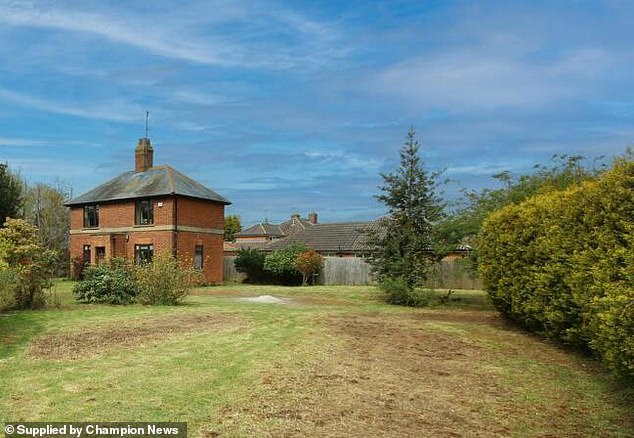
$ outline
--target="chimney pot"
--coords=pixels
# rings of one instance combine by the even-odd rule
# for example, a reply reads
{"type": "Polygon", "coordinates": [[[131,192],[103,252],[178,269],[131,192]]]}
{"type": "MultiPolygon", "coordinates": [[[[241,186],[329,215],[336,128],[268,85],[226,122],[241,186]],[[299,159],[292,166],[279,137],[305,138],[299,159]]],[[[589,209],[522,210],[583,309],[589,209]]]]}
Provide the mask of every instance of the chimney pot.
{"type": "Polygon", "coordinates": [[[308,216],[308,218],[309,222],[313,224],[317,224],[318,222],[318,214],[315,212],[311,212],[308,216]]]}
{"type": "Polygon", "coordinates": [[[153,149],[149,138],[140,138],[137,146],[135,150],[135,172],[143,172],[154,166],[153,165],[153,149]]]}

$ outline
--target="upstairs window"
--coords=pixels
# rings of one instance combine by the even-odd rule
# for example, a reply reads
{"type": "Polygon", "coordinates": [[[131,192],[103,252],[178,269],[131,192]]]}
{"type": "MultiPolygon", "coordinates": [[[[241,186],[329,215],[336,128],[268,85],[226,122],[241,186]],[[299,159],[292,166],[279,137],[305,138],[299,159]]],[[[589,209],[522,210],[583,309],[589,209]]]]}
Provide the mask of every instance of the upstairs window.
{"type": "Polygon", "coordinates": [[[136,203],[136,214],[135,225],[149,225],[154,223],[153,218],[153,205],[151,199],[145,199],[143,200],[138,200],[136,203]]]}
{"type": "Polygon", "coordinates": [[[88,205],[84,206],[84,228],[95,228],[99,227],[99,205],[95,204],[96,205],[88,205]]]}
{"type": "Polygon", "coordinates": [[[135,247],[135,261],[137,265],[139,265],[152,262],[153,256],[153,244],[136,244],[135,247]]]}

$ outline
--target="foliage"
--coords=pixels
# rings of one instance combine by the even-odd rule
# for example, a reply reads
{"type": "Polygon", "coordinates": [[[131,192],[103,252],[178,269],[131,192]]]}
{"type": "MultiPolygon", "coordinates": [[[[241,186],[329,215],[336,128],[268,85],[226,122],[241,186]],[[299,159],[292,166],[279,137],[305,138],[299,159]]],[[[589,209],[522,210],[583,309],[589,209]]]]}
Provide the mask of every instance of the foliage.
{"type": "Polygon", "coordinates": [[[189,266],[180,265],[176,258],[168,252],[164,252],[155,255],[151,263],[147,263],[136,267],[134,275],[138,290],[137,301],[142,304],[157,305],[176,305],[186,296],[190,288],[203,283],[202,273],[198,270],[189,266]]]}
{"type": "Polygon", "coordinates": [[[5,267],[0,267],[0,312],[13,308],[16,304],[15,293],[19,283],[19,277],[15,270],[5,267]]]}
{"type": "Polygon", "coordinates": [[[0,163],[0,225],[5,223],[8,218],[19,218],[22,205],[22,195],[23,185],[18,175],[12,172],[6,163],[0,163]]]}
{"type": "Polygon", "coordinates": [[[631,220],[634,209],[634,161],[622,159],[615,161],[613,168],[595,180],[586,181],[564,191],[555,191],[530,198],[523,203],[510,205],[494,213],[484,222],[478,241],[480,252],[479,270],[485,286],[495,306],[506,315],[533,331],[594,351],[614,370],[622,376],[634,377],[634,225],[631,220]]]}
{"type": "Polygon", "coordinates": [[[403,277],[395,278],[386,277],[383,281],[378,284],[384,294],[386,302],[391,304],[415,307],[424,307],[429,305],[433,297],[431,291],[414,288],[413,289],[403,277]]]}
{"type": "Polygon", "coordinates": [[[115,258],[107,262],[103,262],[98,265],[89,265],[84,271],[84,279],[76,284],[73,290],[74,295],[78,301],[88,303],[117,304],[129,304],[135,301],[137,291],[137,287],[133,275],[133,270],[128,260],[115,258]]]}
{"type": "Polygon", "coordinates": [[[302,275],[302,285],[306,285],[309,278],[310,278],[319,273],[323,267],[324,263],[323,259],[319,253],[312,249],[309,249],[297,255],[296,260],[296,268],[302,275]]]}
{"type": "Polygon", "coordinates": [[[235,234],[242,231],[241,218],[237,215],[229,215],[225,217],[224,236],[224,241],[235,241],[235,234]]]}
{"type": "Polygon", "coordinates": [[[299,283],[301,274],[297,267],[297,256],[309,249],[303,245],[294,244],[280,249],[265,257],[264,270],[273,274],[276,280],[284,284],[295,284],[299,283]]]}
{"type": "Polygon", "coordinates": [[[37,228],[21,219],[8,219],[0,231],[0,254],[3,259],[0,266],[4,266],[3,270],[8,270],[13,273],[4,275],[10,275],[13,280],[14,307],[19,309],[43,307],[46,303],[46,291],[51,285],[51,267],[54,263],[54,254],[41,246],[38,241],[37,234],[37,228]]]}
{"type": "MultiPolygon", "coordinates": [[[[582,156],[573,156],[554,154],[551,159],[552,165],[536,164],[533,173],[514,177],[509,171],[500,172],[492,177],[502,184],[502,188],[494,189],[485,189],[481,191],[464,191],[464,203],[455,211],[440,222],[436,229],[437,243],[436,251],[441,254],[445,254],[454,250],[458,245],[463,244],[476,248],[476,237],[486,217],[495,211],[512,204],[518,204],[531,197],[537,195],[565,189],[587,180],[591,180],[599,176],[604,169],[603,165],[598,167],[595,163],[603,157],[597,157],[591,164],[582,156]]],[[[473,252],[473,263],[477,262],[477,252],[473,252]]]]}
{"type": "Polygon", "coordinates": [[[246,281],[252,283],[259,283],[266,282],[268,275],[264,270],[265,255],[256,249],[241,249],[238,254],[237,258],[235,260],[235,267],[237,271],[246,274],[246,281]]]}
{"type": "Polygon", "coordinates": [[[46,184],[39,183],[32,186],[27,187],[24,198],[24,218],[38,228],[38,235],[40,243],[46,248],[56,253],[58,261],[56,276],[66,276],[69,267],[68,252],[68,239],[70,223],[69,209],[63,205],[71,196],[70,189],[58,183],[56,187],[46,184]]]}
{"type": "Polygon", "coordinates": [[[375,197],[388,208],[389,215],[380,221],[379,231],[369,236],[369,240],[375,249],[370,259],[376,277],[381,281],[387,278],[402,278],[410,289],[423,283],[427,278],[433,259],[431,250],[433,246],[433,226],[442,216],[443,207],[435,192],[437,185],[437,175],[426,173],[418,155],[421,144],[415,139],[415,131],[410,127],[404,147],[400,150],[400,165],[395,172],[381,175],[385,184],[379,188],[383,193],[375,197]]]}

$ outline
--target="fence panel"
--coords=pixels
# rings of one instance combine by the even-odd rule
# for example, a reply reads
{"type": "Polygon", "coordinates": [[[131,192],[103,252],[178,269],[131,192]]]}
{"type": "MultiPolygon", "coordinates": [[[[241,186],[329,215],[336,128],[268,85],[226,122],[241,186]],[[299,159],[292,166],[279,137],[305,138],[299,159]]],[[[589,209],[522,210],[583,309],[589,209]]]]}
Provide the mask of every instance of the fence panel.
{"type": "MultiPolygon", "coordinates": [[[[371,267],[363,258],[351,257],[338,257],[326,256],[324,260],[324,268],[317,280],[317,284],[330,285],[363,285],[375,283],[371,272],[371,267]]],[[[444,289],[481,289],[481,282],[467,270],[464,264],[457,260],[445,260],[435,266],[433,274],[426,286],[444,289]]],[[[224,282],[243,282],[245,275],[236,271],[235,266],[235,256],[224,256],[223,261],[224,282]]]]}

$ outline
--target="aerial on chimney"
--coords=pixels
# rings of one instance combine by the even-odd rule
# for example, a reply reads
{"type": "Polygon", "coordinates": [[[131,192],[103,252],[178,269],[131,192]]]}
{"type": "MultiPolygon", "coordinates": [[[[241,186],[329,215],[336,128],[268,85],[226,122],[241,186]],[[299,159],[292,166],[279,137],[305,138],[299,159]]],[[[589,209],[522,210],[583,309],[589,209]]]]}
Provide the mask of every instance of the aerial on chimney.
{"type": "Polygon", "coordinates": [[[139,139],[138,144],[135,150],[135,172],[143,172],[154,166],[153,165],[153,149],[151,145],[150,139],[148,137],[139,139]]]}

